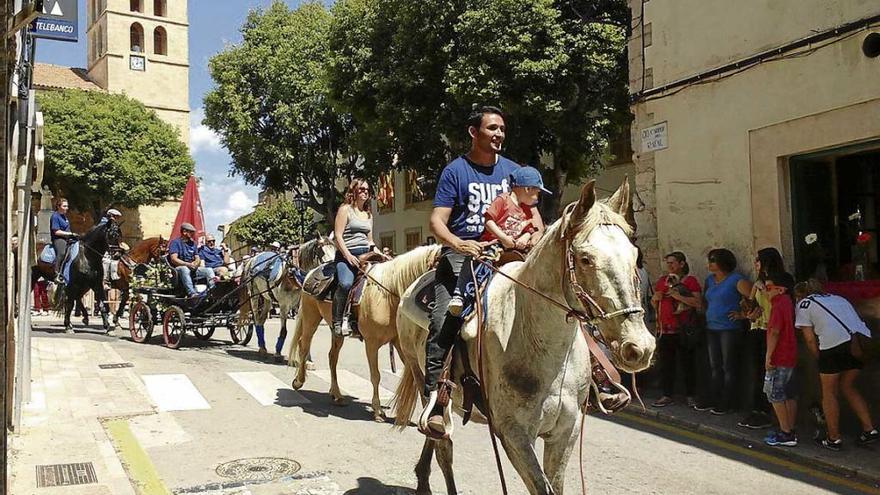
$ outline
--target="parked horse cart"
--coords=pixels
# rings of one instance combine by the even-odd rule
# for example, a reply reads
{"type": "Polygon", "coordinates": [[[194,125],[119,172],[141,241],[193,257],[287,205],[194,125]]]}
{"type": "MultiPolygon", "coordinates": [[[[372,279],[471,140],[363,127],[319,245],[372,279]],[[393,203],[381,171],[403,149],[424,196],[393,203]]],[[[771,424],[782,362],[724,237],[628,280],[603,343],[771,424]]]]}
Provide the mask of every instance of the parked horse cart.
{"type": "Polygon", "coordinates": [[[247,290],[245,284],[232,280],[218,281],[214,287],[193,298],[186,297],[173,275],[169,287],[145,286],[132,288],[134,298],[129,317],[129,328],[132,340],[142,344],[151,338],[155,325],[161,324],[163,338],[166,346],[173,349],[179,348],[186,333],[191,333],[200,340],[207,340],[211,338],[218,327],[229,329],[231,343],[245,345],[251,340],[254,328],[250,318],[243,322],[239,322],[239,310],[243,301],[247,302],[247,290]]]}

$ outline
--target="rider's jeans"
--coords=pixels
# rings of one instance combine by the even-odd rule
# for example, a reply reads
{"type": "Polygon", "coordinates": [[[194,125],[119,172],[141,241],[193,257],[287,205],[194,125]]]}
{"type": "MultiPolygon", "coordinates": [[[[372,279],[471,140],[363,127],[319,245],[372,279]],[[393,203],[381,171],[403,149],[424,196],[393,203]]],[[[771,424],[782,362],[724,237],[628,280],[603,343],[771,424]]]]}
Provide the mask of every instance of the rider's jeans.
{"type": "Polygon", "coordinates": [[[54,266],[56,274],[60,273],[62,264],[67,251],[68,244],[66,239],[60,238],[55,238],[52,242],[55,252],[56,257],[54,266]]]}
{"type": "MultiPolygon", "coordinates": [[[[338,250],[334,261],[336,270],[336,280],[337,284],[332,301],[332,322],[336,331],[340,331],[349,294],[357,272],[357,268],[350,265],[338,250]]],[[[369,248],[348,249],[352,255],[356,257],[368,252],[369,248]]]]}
{"type": "Polygon", "coordinates": [[[431,311],[426,348],[426,371],[424,392],[426,396],[432,391],[437,389],[437,383],[441,374],[444,360],[454,342],[463,322],[463,318],[450,315],[447,311],[451,296],[455,289],[459,274],[467,257],[444,246],[436,273],[435,297],[434,305],[431,311]]]}
{"type": "Polygon", "coordinates": [[[214,273],[211,268],[203,267],[199,267],[193,270],[186,266],[178,266],[174,268],[178,274],[180,283],[184,286],[188,296],[196,293],[193,280],[206,279],[208,288],[212,288],[214,285],[214,273]]]}

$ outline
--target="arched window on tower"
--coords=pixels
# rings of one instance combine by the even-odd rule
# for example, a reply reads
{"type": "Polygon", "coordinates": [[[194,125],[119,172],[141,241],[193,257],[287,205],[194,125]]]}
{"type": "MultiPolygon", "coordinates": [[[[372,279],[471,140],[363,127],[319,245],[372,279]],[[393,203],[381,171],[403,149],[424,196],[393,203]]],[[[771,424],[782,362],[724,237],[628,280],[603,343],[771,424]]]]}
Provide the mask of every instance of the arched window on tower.
{"type": "Polygon", "coordinates": [[[138,23],[132,23],[130,30],[130,50],[133,52],[140,53],[144,52],[144,31],[142,26],[138,23]]]}
{"type": "Polygon", "coordinates": [[[142,0],[130,0],[130,11],[135,12],[143,12],[142,0]]]}
{"type": "Polygon", "coordinates": [[[166,0],[154,0],[154,16],[164,17],[167,15],[166,8],[166,0]]]}
{"type": "Polygon", "coordinates": [[[104,53],[105,49],[104,48],[104,36],[102,26],[99,24],[96,29],[96,58],[100,58],[104,53]]]}
{"type": "Polygon", "coordinates": [[[154,33],[154,53],[158,55],[167,55],[167,31],[162,27],[160,26],[155,28],[154,33]]]}

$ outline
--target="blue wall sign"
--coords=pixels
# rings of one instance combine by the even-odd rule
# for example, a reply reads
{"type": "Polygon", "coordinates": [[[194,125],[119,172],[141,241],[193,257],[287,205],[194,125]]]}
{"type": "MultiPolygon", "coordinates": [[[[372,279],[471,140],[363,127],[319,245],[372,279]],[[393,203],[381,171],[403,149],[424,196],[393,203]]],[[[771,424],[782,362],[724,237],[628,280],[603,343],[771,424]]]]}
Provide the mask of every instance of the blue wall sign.
{"type": "Polygon", "coordinates": [[[44,4],[43,13],[32,23],[30,31],[34,37],[63,41],[78,42],[78,15],[77,0],[44,0],[44,4]]]}

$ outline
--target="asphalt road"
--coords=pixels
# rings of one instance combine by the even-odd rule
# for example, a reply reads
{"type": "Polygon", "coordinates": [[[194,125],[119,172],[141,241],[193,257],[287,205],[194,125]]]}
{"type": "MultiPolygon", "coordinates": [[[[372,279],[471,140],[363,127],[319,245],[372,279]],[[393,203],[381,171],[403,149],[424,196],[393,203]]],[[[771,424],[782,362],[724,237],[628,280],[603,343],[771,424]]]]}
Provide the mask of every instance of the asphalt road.
{"type": "MultiPolygon", "coordinates": [[[[173,493],[219,494],[411,494],[416,482],[412,471],[424,439],[413,427],[401,432],[373,421],[365,393],[369,375],[361,342],[349,338],[340,358],[341,388],[353,397],[346,407],[335,406],[329,401],[327,362],[329,330],[320,328],[312,351],[317,370],[310,373],[304,388],[296,394],[288,387],[295,371],[283,364],[265,363],[257,358],[255,337],[246,347],[230,345],[225,330],[218,329],[212,341],[202,342],[189,335],[180,351],[162,347],[159,327],[151,343],[135,345],[124,330],[109,338],[98,334],[96,326],[94,332],[77,334],[74,338],[107,341],[144,381],[170,401],[155,415],[127,419],[137,442],[151,462],[165,487],[173,493]],[[295,460],[300,470],[272,482],[244,482],[219,475],[217,468],[227,463],[254,458],[276,458],[272,465],[292,472],[295,460]],[[173,374],[177,384],[190,382],[179,393],[162,379],[173,374]],[[193,400],[192,390],[204,400],[193,400]]],[[[625,414],[609,420],[590,416],[586,422],[583,461],[587,491],[594,494],[772,494],[879,493],[875,488],[680,429],[625,414]]],[[[462,428],[459,423],[455,432],[455,469],[460,492],[470,494],[502,493],[486,427],[472,424],[462,428]]],[[[579,462],[576,449],[567,471],[567,493],[580,493],[579,462]]],[[[392,393],[398,379],[390,370],[387,348],[381,349],[382,387],[392,393]]],[[[56,324],[35,323],[35,338],[67,337],[56,324]]],[[[514,470],[505,460],[504,468],[511,494],[527,493],[514,470]]],[[[431,483],[435,493],[445,493],[442,477],[435,465],[431,483]]],[[[243,478],[256,479],[267,467],[245,465],[243,478]]],[[[278,333],[278,320],[270,321],[266,336],[271,348],[278,333]]]]}

